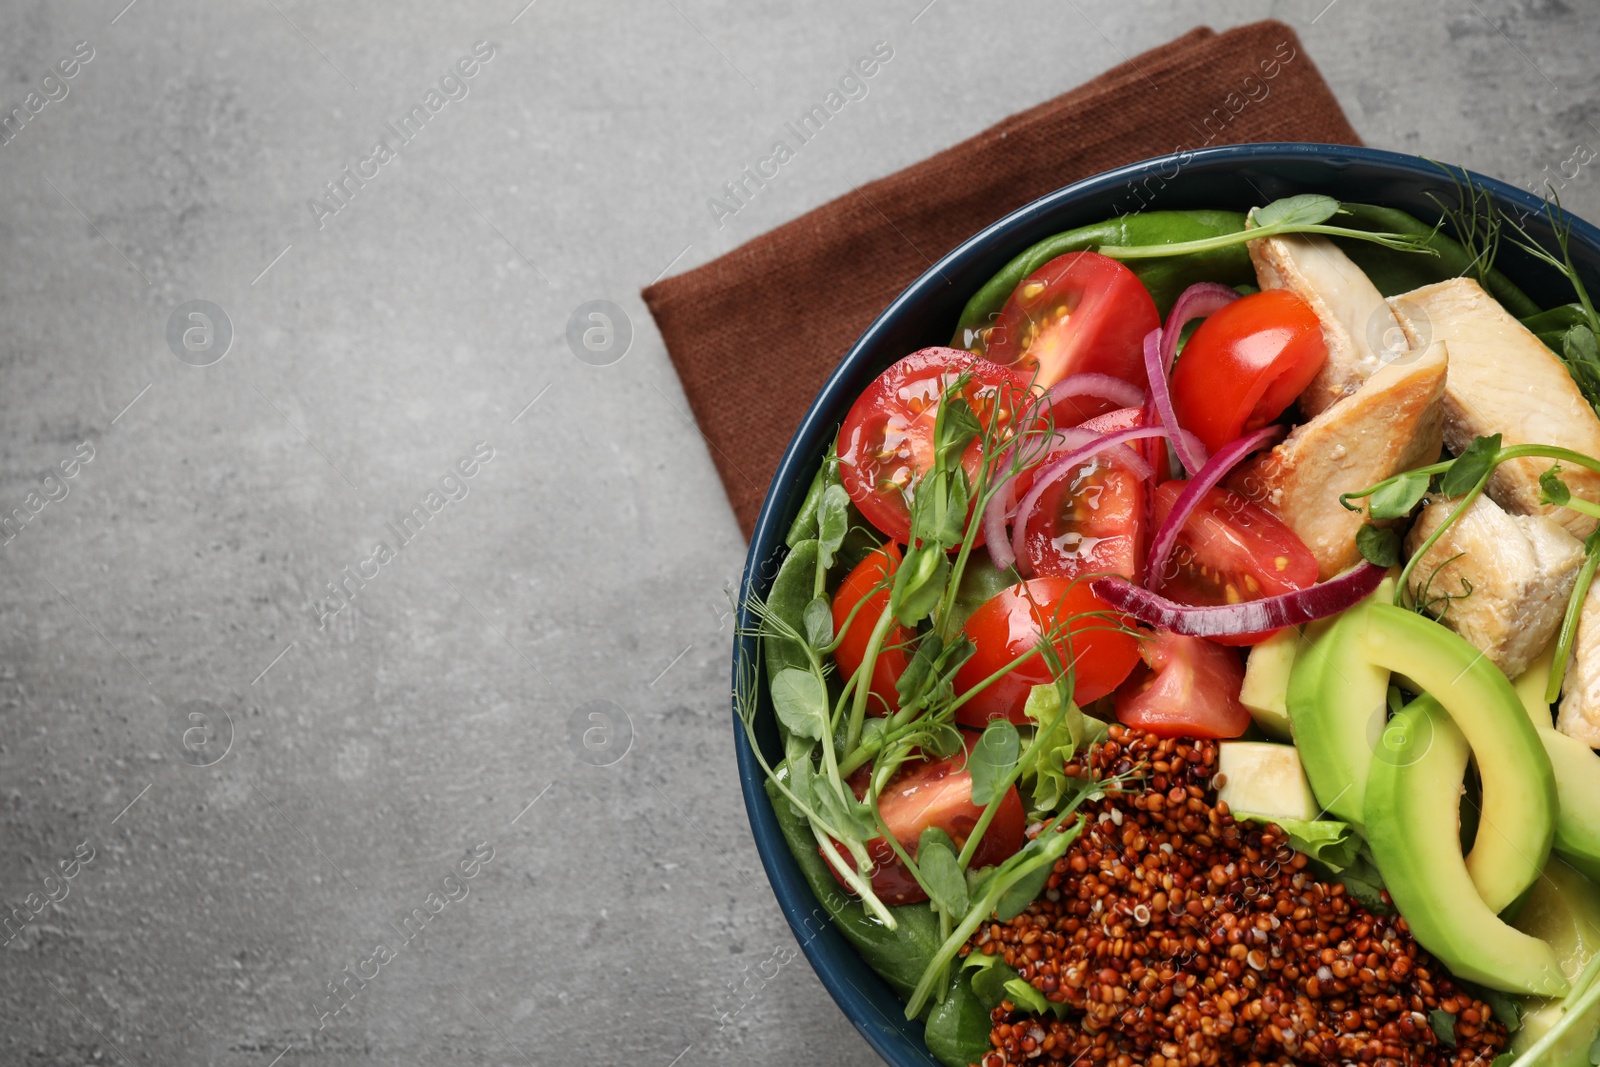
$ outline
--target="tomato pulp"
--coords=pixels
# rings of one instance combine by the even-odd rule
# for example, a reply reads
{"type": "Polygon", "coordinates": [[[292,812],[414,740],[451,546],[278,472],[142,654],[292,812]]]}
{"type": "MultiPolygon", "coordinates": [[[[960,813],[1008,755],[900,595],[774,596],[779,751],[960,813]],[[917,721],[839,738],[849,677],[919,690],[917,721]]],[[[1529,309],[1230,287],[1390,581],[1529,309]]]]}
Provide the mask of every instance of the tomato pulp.
{"type": "Polygon", "coordinates": [[[1244,296],[1218,310],[1202,322],[1184,347],[1171,376],[1171,393],[1178,424],[1196,434],[1209,451],[1215,452],[1244,433],[1264,426],[1276,419],[1312,381],[1328,356],[1319,321],[1307,302],[1287,290],[1275,289],[1244,296]]]}
{"type": "MultiPolygon", "coordinates": [[[[1176,602],[1194,605],[1227,605],[1290,593],[1316,584],[1319,565],[1308,547],[1291,529],[1263,508],[1226,489],[1215,486],[1206,492],[1187,520],[1159,574],[1150,575],[1150,586],[1176,602]]],[[[1159,529],[1188,482],[1179,480],[1162,483],[1155,491],[1153,505],[1154,524],[1159,529]]],[[[1210,638],[1218,644],[1252,645],[1268,637],[1271,632],[1210,638]]]]}
{"type": "MultiPolygon", "coordinates": [[[[864,662],[871,635],[889,604],[892,581],[902,559],[899,546],[890,542],[871,553],[847,575],[834,596],[832,607],[834,633],[843,635],[833,655],[841,678],[847,679],[853,676],[864,662]],[[852,621],[848,616],[860,604],[852,621]]],[[[915,639],[915,631],[896,625],[891,627],[882,642],[874,665],[867,708],[869,714],[879,716],[899,710],[897,683],[909,663],[908,645],[915,639]]]]}
{"type": "MultiPolygon", "coordinates": [[[[963,731],[966,752],[944,759],[903,764],[879,796],[879,810],[888,831],[908,854],[915,858],[920,836],[930,826],[946,832],[958,848],[963,848],[984,810],[971,802],[971,776],[965,764],[978,735],[963,731]]],[[[1025,811],[1015,786],[1009,787],[971,858],[970,870],[995,865],[1017,852],[1024,842],[1025,811]]],[[[899,905],[928,899],[886,839],[879,836],[866,844],[873,867],[870,881],[875,894],[886,904],[899,905]]],[[[865,776],[852,780],[859,799],[865,796],[865,776]]],[[[846,884],[830,861],[830,869],[841,885],[846,884]]]]}
{"type": "Polygon", "coordinates": [[[1210,738],[1238,737],[1250,725],[1251,715],[1237,699],[1245,674],[1237,652],[1202,639],[1158,631],[1144,643],[1140,653],[1144,663],[1118,691],[1114,702],[1118,721],[1164,737],[1187,736],[1210,738]]]}
{"type": "MultiPolygon", "coordinates": [[[[1137,582],[1142,569],[1146,537],[1146,482],[1111,449],[1088,458],[1073,471],[1045,488],[1025,523],[1023,539],[1024,555],[1034,577],[1076,577],[1083,574],[1114,573],[1137,582]]],[[[1142,412],[1137,407],[1107,413],[1083,423],[1081,428],[1099,435],[1143,425],[1142,412]]],[[[1033,482],[1034,470],[1019,477],[1019,498],[1033,482]]],[[[1137,449],[1141,442],[1131,442],[1126,448],[1137,449]]]]}
{"type": "MultiPolygon", "coordinates": [[[[1046,388],[1072,374],[1098,371],[1143,387],[1147,382],[1143,361],[1143,337],[1161,324],[1153,299],[1137,276],[1120,263],[1096,252],[1072,252],[1052,259],[1026,278],[1012,294],[984,339],[984,353],[993,361],[1037,374],[1036,384],[1046,388]]],[[[1079,421],[1108,409],[1103,403],[1086,397],[1068,401],[1079,413],[1079,421]]]]}
{"type": "MultiPolygon", "coordinates": [[[[919,478],[933,466],[936,417],[942,397],[963,372],[971,376],[962,394],[986,427],[997,420],[1003,430],[1021,410],[1028,392],[1028,375],[963,351],[947,348],[927,348],[902,358],[879,376],[856,400],[842,424],[837,444],[842,485],[867,520],[893,541],[910,543],[910,508],[919,478]]],[[[970,481],[976,483],[982,461],[978,439],[965,450],[961,461],[970,481]]]]}
{"type": "MultiPolygon", "coordinates": [[[[1036,649],[1046,629],[1055,630],[1065,625],[1066,633],[1053,645],[1063,667],[1074,667],[1074,700],[1082,705],[1110,693],[1125,679],[1139,659],[1139,641],[1090,589],[1087,581],[1055,577],[1037,578],[1011,587],[980,606],[966,622],[965,632],[977,649],[957,673],[954,683],[957,694],[967,694],[1000,669],[1036,649]]],[[[1023,707],[1033,686],[1055,681],[1046,657],[1036,654],[987,686],[956,709],[957,720],[964,725],[979,726],[994,718],[1009,718],[1014,724],[1028,723],[1023,707]]]]}

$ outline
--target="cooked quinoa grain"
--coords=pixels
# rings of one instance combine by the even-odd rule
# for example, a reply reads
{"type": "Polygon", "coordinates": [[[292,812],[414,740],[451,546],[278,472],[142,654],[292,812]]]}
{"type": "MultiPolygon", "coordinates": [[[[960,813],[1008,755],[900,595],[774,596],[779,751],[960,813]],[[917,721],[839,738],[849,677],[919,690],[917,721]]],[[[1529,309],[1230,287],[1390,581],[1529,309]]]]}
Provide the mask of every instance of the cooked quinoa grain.
{"type": "Polygon", "coordinates": [[[1070,777],[1143,773],[1143,779],[1084,806],[1085,830],[1055,867],[1044,894],[1013,921],[982,926],[961,952],[999,955],[1050,1002],[1067,1005],[1066,1019],[1022,1013],[1008,1000],[993,1011],[990,1053],[981,1067],[1044,1062],[1181,1067],[1239,1064],[1487,1065],[1506,1044],[1506,1033],[1486,1005],[1460,992],[1435,960],[1417,945],[1398,915],[1375,915],[1346,894],[1342,884],[1318,882],[1278,827],[1236,822],[1215,796],[1217,745],[1211,741],[1167,739],[1113,725],[1108,741],[1093,749],[1092,765],[1068,764],[1070,777]],[[1428,1022],[1434,1009],[1454,1015],[1456,1048],[1441,1044],[1428,1022]]]}

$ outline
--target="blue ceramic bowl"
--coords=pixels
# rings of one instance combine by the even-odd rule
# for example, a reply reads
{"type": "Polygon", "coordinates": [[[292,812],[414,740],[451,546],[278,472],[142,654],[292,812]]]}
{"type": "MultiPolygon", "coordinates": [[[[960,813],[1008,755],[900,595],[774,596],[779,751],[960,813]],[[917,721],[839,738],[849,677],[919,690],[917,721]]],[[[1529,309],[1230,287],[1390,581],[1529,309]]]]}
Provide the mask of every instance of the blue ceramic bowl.
{"type": "MultiPolygon", "coordinates": [[[[783,540],[841,421],[856,397],[889,364],[920,347],[947,344],[967,298],[1018,253],[1045,237],[1133,210],[1140,202],[1132,190],[1159,190],[1145,207],[1163,209],[1221,208],[1240,210],[1298,193],[1324,193],[1340,200],[1398,208],[1426,220],[1439,216],[1430,193],[1453,205],[1458,195],[1450,177],[1429,160],[1387,151],[1301,143],[1272,143],[1215,148],[1143,161],[1066,187],[1024,206],[968,239],[909,286],[858,339],[813,401],[779,465],[754,529],[741,586],[739,604],[767,593],[786,549],[783,540]]],[[[898,1067],[936,1065],[924,1046],[921,1023],[905,1021],[902,1003],[831,925],[818,934],[806,922],[820,907],[788,850],[763,785],[763,776],[734,713],[740,780],[755,840],[777,899],[818,976],[848,1018],[887,1062],[898,1067]]],[[[1506,244],[1495,264],[1545,308],[1573,299],[1557,273],[1506,244]]],[[[1471,173],[1508,215],[1531,214],[1526,229],[1548,247],[1553,247],[1540,198],[1506,183],[1471,173]]],[[[1600,279],[1600,230],[1574,218],[1570,249],[1584,277],[1600,279]]],[[[770,707],[763,692],[758,722],[771,760],[782,758],[770,707]]],[[[740,661],[756,655],[755,641],[746,635],[734,644],[735,684],[740,661]]],[[[748,633],[755,622],[741,606],[739,633],[748,633]]]]}

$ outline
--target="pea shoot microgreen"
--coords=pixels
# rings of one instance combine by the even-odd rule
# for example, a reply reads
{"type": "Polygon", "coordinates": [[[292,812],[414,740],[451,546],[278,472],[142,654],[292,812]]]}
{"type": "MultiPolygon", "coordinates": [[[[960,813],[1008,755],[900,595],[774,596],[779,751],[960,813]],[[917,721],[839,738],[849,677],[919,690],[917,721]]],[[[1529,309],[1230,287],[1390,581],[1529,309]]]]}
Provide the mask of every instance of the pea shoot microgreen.
{"type": "Polygon", "coordinates": [[[1328,223],[1341,211],[1341,204],[1333,198],[1319,194],[1302,194],[1277,200],[1253,210],[1250,214],[1251,227],[1240,231],[1190,241],[1156,245],[1130,246],[1104,245],[1097,250],[1102,254],[1118,260],[1148,259],[1205,253],[1261,238],[1290,234],[1312,234],[1361,240],[1399,251],[1431,255],[1439,254],[1430,244],[1431,234],[1407,234],[1376,232],[1328,223]]]}

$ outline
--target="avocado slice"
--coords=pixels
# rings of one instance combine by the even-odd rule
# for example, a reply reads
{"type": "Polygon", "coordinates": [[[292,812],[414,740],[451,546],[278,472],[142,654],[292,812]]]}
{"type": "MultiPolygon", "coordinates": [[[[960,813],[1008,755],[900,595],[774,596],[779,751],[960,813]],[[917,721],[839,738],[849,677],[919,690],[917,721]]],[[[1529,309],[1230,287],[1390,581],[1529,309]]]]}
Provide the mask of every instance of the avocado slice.
{"type": "MultiPolygon", "coordinates": [[[[1483,783],[1479,827],[1466,866],[1485,904],[1495,913],[1511,905],[1536,880],[1548,857],[1556,825],[1557,793],[1549,758],[1509,681],[1478,649],[1448,629],[1424,616],[1390,605],[1370,605],[1358,621],[1360,647],[1373,665],[1404,673],[1426,694],[1438,701],[1468,741],[1483,783]]],[[[1367,814],[1382,812],[1367,798],[1367,814]]],[[[1380,744],[1376,755],[1379,762],[1389,757],[1380,744]]]]}
{"type": "Polygon", "coordinates": [[[1371,597],[1331,620],[1322,620],[1307,627],[1307,641],[1294,660],[1285,699],[1294,739],[1316,799],[1329,817],[1363,828],[1367,780],[1374,744],[1385,720],[1389,671],[1373,664],[1356,639],[1363,614],[1375,605],[1371,597]]]}
{"type": "Polygon", "coordinates": [[[1590,878],[1600,880],[1600,756],[1583,743],[1556,731],[1544,696],[1555,649],[1554,643],[1515,681],[1514,686],[1525,707],[1552,764],[1559,802],[1554,847],[1571,864],[1590,878]]]}
{"type": "MultiPolygon", "coordinates": [[[[1368,842],[1391,897],[1419,943],[1442,961],[1455,975],[1507,992],[1553,997],[1565,995],[1569,986],[1550,945],[1503,922],[1483,900],[1461,854],[1457,836],[1461,785],[1471,753],[1467,736],[1437,698],[1423,696],[1395,716],[1380,737],[1381,758],[1373,760],[1366,791],[1368,842]]],[[[1488,789],[1490,756],[1479,750],[1488,789]]],[[[1411,613],[1393,608],[1394,613],[1437,626],[1411,613]]]]}
{"type": "Polygon", "coordinates": [[[1216,796],[1237,815],[1257,815],[1272,819],[1287,819],[1309,822],[1318,819],[1319,809],[1303,771],[1298,753],[1293,745],[1261,742],[1223,741],[1218,746],[1218,772],[1225,779],[1216,796]]]}
{"type": "Polygon", "coordinates": [[[1266,640],[1253,646],[1249,653],[1239,699],[1263,732],[1276,740],[1287,740],[1292,736],[1287,704],[1287,693],[1292,670],[1303,636],[1300,626],[1283,628],[1266,640]]]}
{"type": "MultiPolygon", "coordinates": [[[[1574,981],[1600,949],[1600,888],[1559,859],[1552,858],[1540,879],[1531,890],[1515,924],[1518,929],[1551,944],[1564,977],[1574,981]]],[[[1590,1067],[1589,1050],[1600,1026],[1600,1003],[1588,1010],[1540,1061],[1546,1067],[1590,1067]]],[[[1563,1017],[1560,1000],[1532,998],[1524,1001],[1521,1027],[1512,1036],[1512,1052],[1523,1054],[1563,1017]]]]}

